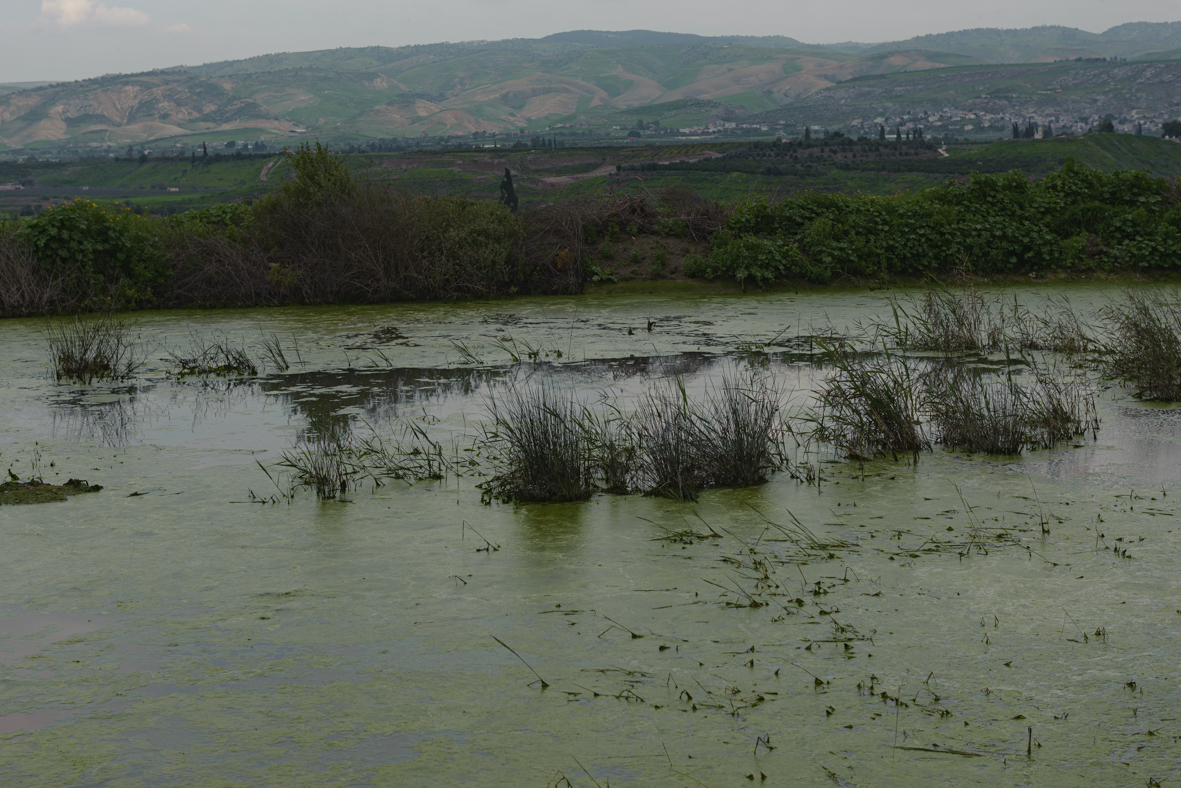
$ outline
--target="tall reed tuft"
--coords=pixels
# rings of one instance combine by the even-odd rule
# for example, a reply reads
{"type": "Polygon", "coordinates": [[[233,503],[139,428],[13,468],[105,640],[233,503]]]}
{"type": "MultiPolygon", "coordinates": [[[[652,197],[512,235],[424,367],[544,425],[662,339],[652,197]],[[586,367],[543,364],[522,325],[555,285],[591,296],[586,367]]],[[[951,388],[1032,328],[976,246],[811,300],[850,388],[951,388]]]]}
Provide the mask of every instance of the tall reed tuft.
{"type": "Polygon", "coordinates": [[[807,419],[813,426],[810,436],[814,441],[830,446],[846,458],[863,460],[887,455],[896,459],[904,455],[916,456],[931,445],[922,423],[924,400],[921,376],[907,359],[886,351],[876,356],[861,355],[842,344],[827,347],[827,362],[835,371],[816,394],[818,402],[807,419]]]}
{"type": "Polygon", "coordinates": [[[1181,401],[1181,304],[1177,303],[1176,293],[1166,294],[1162,289],[1127,290],[1122,301],[1110,303],[1099,314],[1107,325],[1108,339],[1103,349],[1106,360],[1105,371],[1110,377],[1121,380],[1136,390],[1136,396],[1149,400],[1181,401]]]}
{"type": "Polygon", "coordinates": [[[643,398],[632,422],[638,451],[639,487],[647,494],[693,501],[703,489],[717,487],[748,487],[766,482],[769,474],[786,466],[782,443],[786,430],[781,411],[781,391],[777,380],[766,372],[751,370],[723,376],[718,384],[707,389],[701,401],[691,399],[680,379],[655,386],[643,398]]]}
{"type": "Polygon", "coordinates": [[[958,292],[941,285],[927,288],[921,295],[904,300],[891,298],[894,326],[879,326],[893,341],[896,346],[907,349],[946,352],[985,351],[996,350],[1004,343],[1005,326],[1002,312],[993,308],[999,306],[996,298],[989,298],[970,286],[958,292]]]}
{"type": "Polygon", "coordinates": [[[358,444],[349,422],[334,420],[324,422],[313,420],[307,432],[301,435],[296,447],[284,453],[277,464],[291,470],[296,484],[313,489],[318,499],[332,499],[358,487],[359,480],[368,473],[364,465],[358,458],[358,444]]]}
{"type": "Polygon", "coordinates": [[[131,337],[128,325],[111,313],[101,313],[97,316],[84,319],[80,315],[70,320],[48,323],[46,333],[53,374],[58,381],[66,379],[89,385],[95,379],[123,380],[132,377],[142,366],[145,360],[137,344],[131,337]]]}
{"type": "Polygon", "coordinates": [[[484,434],[485,447],[492,454],[495,471],[493,476],[482,484],[484,501],[498,500],[505,502],[569,502],[589,499],[595,488],[595,464],[590,454],[587,436],[582,426],[584,407],[571,392],[560,392],[545,384],[536,387],[511,389],[499,396],[493,395],[487,400],[492,422],[484,434]]]}
{"type": "Polygon", "coordinates": [[[1093,392],[1086,376],[1078,371],[1064,376],[1056,370],[1030,362],[1033,379],[1031,385],[1023,385],[1010,368],[1002,375],[960,365],[939,365],[927,373],[927,405],[937,443],[971,452],[1004,455],[1018,454],[1024,450],[1047,449],[1087,432],[1096,433],[1099,425],[1093,392]]]}
{"type": "Polygon", "coordinates": [[[702,488],[706,486],[706,459],[700,449],[697,433],[696,415],[691,405],[682,381],[678,379],[674,382],[663,382],[648,390],[643,397],[633,420],[639,452],[638,468],[641,488],[646,494],[682,500],[695,500],[702,488]]]}

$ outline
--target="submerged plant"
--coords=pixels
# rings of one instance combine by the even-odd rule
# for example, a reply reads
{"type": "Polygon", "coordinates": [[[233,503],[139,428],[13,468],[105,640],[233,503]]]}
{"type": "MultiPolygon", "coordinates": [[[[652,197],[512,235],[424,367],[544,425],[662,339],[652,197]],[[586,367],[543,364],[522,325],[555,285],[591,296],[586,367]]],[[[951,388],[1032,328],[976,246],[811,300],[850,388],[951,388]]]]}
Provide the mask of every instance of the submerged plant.
{"type": "Polygon", "coordinates": [[[1136,396],[1150,400],[1181,401],[1181,304],[1159,289],[1126,291],[1123,301],[1111,303],[1100,312],[1101,317],[1108,325],[1109,338],[1103,349],[1106,357],[1106,372],[1110,377],[1122,380],[1136,389],[1136,396]]]}
{"type": "Polygon", "coordinates": [[[130,337],[128,324],[109,313],[101,313],[97,316],[85,319],[77,316],[71,320],[47,324],[46,333],[54,376],[58,380],[68,379],[88,385],[95,379],[123,380],[132,377],[143,366],[144,358],[135,341],[130,337]]]}

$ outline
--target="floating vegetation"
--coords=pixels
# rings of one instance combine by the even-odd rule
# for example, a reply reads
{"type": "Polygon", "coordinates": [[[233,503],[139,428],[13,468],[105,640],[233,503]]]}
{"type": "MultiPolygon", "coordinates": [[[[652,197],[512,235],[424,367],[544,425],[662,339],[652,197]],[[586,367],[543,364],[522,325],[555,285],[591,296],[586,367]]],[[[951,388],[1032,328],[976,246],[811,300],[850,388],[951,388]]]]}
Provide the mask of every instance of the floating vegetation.
{"type": "Polygon", "coordinates": [[[135,341],[130,338],[128,325],[110,313],[101,313],[96,316],[85,319],[78,315],[71,320],[49,323],[46,332],[54,378],[59,381],[65,379],[88,385],[95,379],[122,380],[133,377],[145,361],[135,341]]]}
{"type": "Polygon", "coordinates": [[[1181,305],[1177,302],[1175,293],[1170,297],[1162,289],[1127,290],[1122,301],[1109,304],[1100,313],[1109,326],[1109,339],[1104,348],[1106,374],[1136,389],[1136,396],[1144,399],[1173,402],[1181,400],[1181,305]]]}
{"type": "Polygon", "coordinates": [[[816,394],[818,402],[805,419],[813,425],[809,437],[815,442],[829,445],[847,459],[865,460],[888,455],[895,458],[906,455],[916,458],[920,452],[930,448],[931,443],[923,427],[924,389],[920,375],[913,367],[914,362],[888,351],[876,356],[856,353],[843,343],[828,348],[827,360],[836,371],[816,394]]]}
{"type": "Polygon", "coordinates": [[[32,479],[22,482],[10,472],[10,480],[0,484],[0,505],[32,504],[65,501],[69,496],[99,491],[103,489],[101,485],[92,485],[83,480],[71,479],[61,485],[49,484],[40,479],[32,479]]]}
{"type": "Polygon", "coordinates": [[[191,339],[189,353],[183,356],[175,352],[168,353],[173,366],[173,374],[181,377],[192,376],[254,376],[258,374],[257,366],[247,352],[244,345],[235,342],[226,337],[205,343],[194,335],[191,339]]]}

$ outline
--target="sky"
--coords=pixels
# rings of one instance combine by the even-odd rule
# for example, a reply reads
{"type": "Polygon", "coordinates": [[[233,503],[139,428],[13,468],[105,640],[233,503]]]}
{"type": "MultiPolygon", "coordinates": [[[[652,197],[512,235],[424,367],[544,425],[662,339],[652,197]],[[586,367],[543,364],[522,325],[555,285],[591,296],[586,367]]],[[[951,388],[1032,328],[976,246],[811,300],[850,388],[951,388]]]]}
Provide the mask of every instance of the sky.
{"type": "Polygon", "coordinates": [[[972,0],[713,0],[579,0],[575,3],[546,0],[287,0],[280,3],[234,0],[3,0],[0,4],[0,82],[59,81],[248,57],[267,53],[375,45],[394,46],[454,41],[532,38],[575,29],[615,30],[646,29],[707,35],[785,35],[808,43],[879,42],[975,27],[1019,28],[1053,23],[1096,32],[1130,21],[1181,21],[1181,5],[1175,0],[972,0]]]}

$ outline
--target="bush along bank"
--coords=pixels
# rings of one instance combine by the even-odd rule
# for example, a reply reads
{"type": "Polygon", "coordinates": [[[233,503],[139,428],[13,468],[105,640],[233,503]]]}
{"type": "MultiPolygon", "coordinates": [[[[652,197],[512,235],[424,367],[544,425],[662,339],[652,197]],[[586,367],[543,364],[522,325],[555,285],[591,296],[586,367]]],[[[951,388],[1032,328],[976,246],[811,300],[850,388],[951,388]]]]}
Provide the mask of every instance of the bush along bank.
{"type": "Polygon", "coordinates": [[[913,194],[879,197],[803,193],[778,202],[752,201],[733,207],[723,229],[711,236],[709,258],[695,263],[689,275],[751,278],[758,282],[793,276],[821,283],[842,275],[863,278],[884,278],[891,275],[927,276],[965,267],[977,273],[1017,274],[1050,269],[1082,270],[1172,269],[1181,266],[1181,187],[1176,179],[1155,178],[1142,171],[1105,173],[1078,165],[1069,159],[1060,170],[1036,182],[1016,171],[1001,175],[975,174],[962,182],[952,180],[913,194]]]}
{"type": "MultiPolygon", "coordinates": [[[[501,203],[408,194],[349,170],[343,159],[317,143],[287,153],[294,176],[278,191],[250,205],[222,205],[162,218],[142,217],[124,208],[78,200],[22,220],[0,223],[0,316],[172,306],[238,306],[444,299],[581,292],[586,282],[612,279],[610,264],[623,237],[660,236],[700,249],[681,264],[686,277],[732,280],[761,287],[778,280],[884,279],[893,276],[928,276],[966,268],[978,273],[1018,274],[1055,268],[1084,271],[1170,269],[1181,265],[1181,188],[1176,179],[1154,178],[1143,172],[1102,173],[1068,161],[1060,170],[1036,182],[1018,172],[1001,175],[978,174],[917,192],[887,197],[801,193],[779,200],[756,199],[728,205],[709,202],[684,189],[564,201],[513,214],[501,203]]],[[[654,277],[665,269],[663,260],[648,267],[654,277]]]]}

